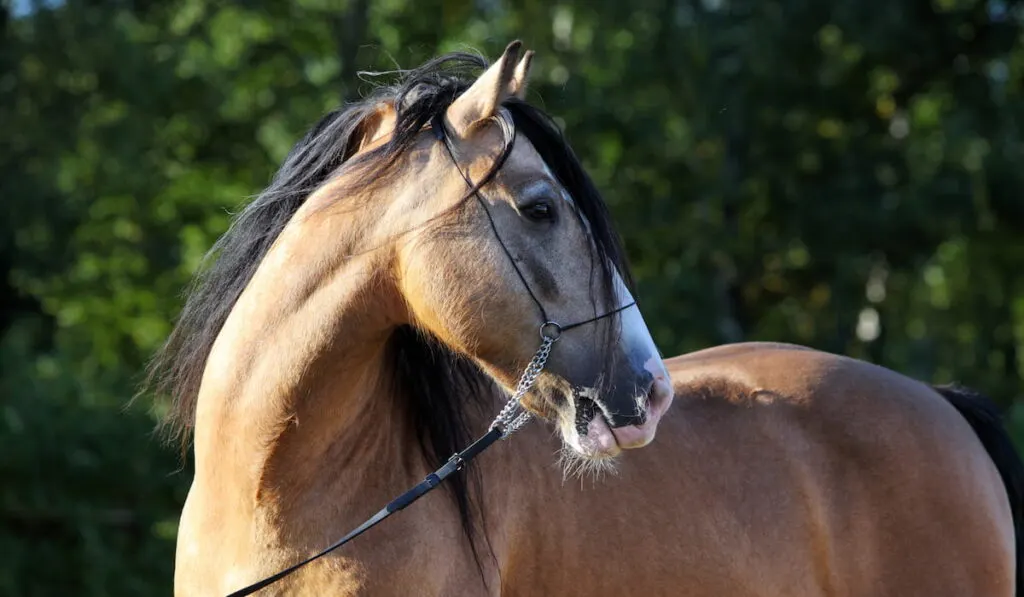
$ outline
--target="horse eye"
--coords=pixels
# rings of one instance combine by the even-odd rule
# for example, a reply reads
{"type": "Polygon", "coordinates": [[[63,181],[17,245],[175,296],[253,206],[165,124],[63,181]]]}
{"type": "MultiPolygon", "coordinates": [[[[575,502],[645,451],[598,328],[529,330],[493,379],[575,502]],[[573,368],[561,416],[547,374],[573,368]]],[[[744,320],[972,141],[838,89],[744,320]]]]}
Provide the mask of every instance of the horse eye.
{"type": "Polygon", "coordinates": [[[534,221],[548,221],[552,219],[553,215],[553,211],[549,203],[543,201],[539,201],[520,208],[520,212],[528,218],[534,221]]]}

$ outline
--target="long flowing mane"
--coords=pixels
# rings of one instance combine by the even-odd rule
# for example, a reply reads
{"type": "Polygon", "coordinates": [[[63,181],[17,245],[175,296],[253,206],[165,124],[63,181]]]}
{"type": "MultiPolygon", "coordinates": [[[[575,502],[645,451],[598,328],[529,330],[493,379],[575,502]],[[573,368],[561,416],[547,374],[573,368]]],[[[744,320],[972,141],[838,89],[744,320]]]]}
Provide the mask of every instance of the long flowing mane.
{"type": "MultiPolygon", "coordinates": [[[[294,146],[269,186],[239,212],[226,233],[211,248],[188,290],[184,307],[166,343],[150,363],[142,391],[170,397],[170,409],[160,425],[166,435],[179,441],[184,451],[190,444],[200,383],[211,348],[231,310],[279,234],[309,195],[351,159],[357,148],[363,123],[381,101],[392,102],[397,111],[396,130],[388,143],[354,160],[366,175],[357,184],[367,185],[383,176],[407,152],[424,126],[444,111],[476,78],[471,74],[488,66],[483,57],[456,52],[433,60],[404,74],[396,85],[381,88],[361,102],[327,114],[294,146]]],[[[474,364],[417,329],[403,325],[392,334],[388,349],[400,393],[407,397],[422,451],[430,463],[438,465],[472,440],[467,423],[465,397],[480,398],[495,390],[493,384],[474,364]]],[[[631,279],[621,246],[602,199],[557,126],[544,112],[521,101],[509,101],[506,105],[512,115],[516,131],[525,135],[572,197],[589,225],[606,275],[615,266],[630,285],[631,279]]],[[[477,482],[472,474],[452,477],[450,487],[468,537],[473,538],[473,502],[469,484],[477,482]]]]}

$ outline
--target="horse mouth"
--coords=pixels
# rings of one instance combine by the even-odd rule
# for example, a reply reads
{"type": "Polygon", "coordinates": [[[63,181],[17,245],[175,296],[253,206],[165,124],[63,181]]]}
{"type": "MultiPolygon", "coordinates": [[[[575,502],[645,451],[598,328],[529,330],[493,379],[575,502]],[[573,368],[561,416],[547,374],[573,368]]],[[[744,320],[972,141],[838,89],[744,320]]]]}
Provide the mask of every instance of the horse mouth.
{"type": "Polygon", "coordinates": [[[581,436],[587,435],[590,422],[598,415],[603,416],[600,408],[594,400],[577,392],[574,392],[573,401],[575,413],[575,424],[576,432],[581,436]]]}
{"type": "Polygon", "coordinates": [[[607,460],[619,455],[622,449],[600,404],[592,395],[592,389],[575,389],[572,396],[573,414],[572,425],[563,425],[563,439],[577,455],[592,461],[607,460]]]}
{"type": "Polygon", "coordinates": [[[606,412],[605,406],[592,389],[587,388],[574,390],[571,398],[572,410],[571,418],[563,415],[561,426],[563,441],[581,457],[592,460],[612,459],[625,450],[640,448],[649,444],[654,438],[659,421],[672,401],[671,387],[664,378],[656,378],[647,391],[635,397],[636,409],[632,421],[623,424],[621,416],[606,412]],[[620,421],[617,426],[612,423],[616,420],[620,421]]]}

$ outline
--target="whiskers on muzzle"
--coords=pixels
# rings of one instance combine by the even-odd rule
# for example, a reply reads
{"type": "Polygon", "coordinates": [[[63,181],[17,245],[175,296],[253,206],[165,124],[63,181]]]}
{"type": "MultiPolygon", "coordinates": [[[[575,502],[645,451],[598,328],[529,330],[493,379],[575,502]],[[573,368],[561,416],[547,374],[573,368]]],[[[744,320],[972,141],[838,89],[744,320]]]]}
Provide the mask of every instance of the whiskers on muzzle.
{"type": "Polygon", "coordinates": [[[587,458],[563,442],[559,452],[558,462],[563,471],[563,484],[571,478],[579,479],[581,484],[588,479],[595,483],[600,481],[606,476],[616,476],[618,472],[615,460],[611,458],[599,459],[587,458]]]}

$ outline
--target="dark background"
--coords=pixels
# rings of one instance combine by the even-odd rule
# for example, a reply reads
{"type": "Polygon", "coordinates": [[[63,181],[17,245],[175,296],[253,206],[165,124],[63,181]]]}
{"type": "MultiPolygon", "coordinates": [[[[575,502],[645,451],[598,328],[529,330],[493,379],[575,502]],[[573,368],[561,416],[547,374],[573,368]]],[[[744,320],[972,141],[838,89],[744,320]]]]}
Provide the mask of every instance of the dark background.
{"type": "Polygon", "coordinates": [[[372,89],[357,70],[411,67],[445,50],[477,49],[493,60],[514,37],[537,51],[530,99],[557,115],[605,195],[626,240],[648,322],[666,355],[744,339],[791,341],[870,360],[930,382],[961,381],[998,399],[1018,440],[1024,440],[1021,381],[1024,368],[1024,183],[1022,5],[1011,0],[575,0],[503,0],[171,1],[0,0],[0,595],[118,595],[169,594],[177,516],[191,475],[187,463],[150,433],[160,407],[147,400],[126,409],[145,362],[169,330],[191,271],[229,220],[229,211],[264,186],[289,147],[323,112],[372,89]]]}

